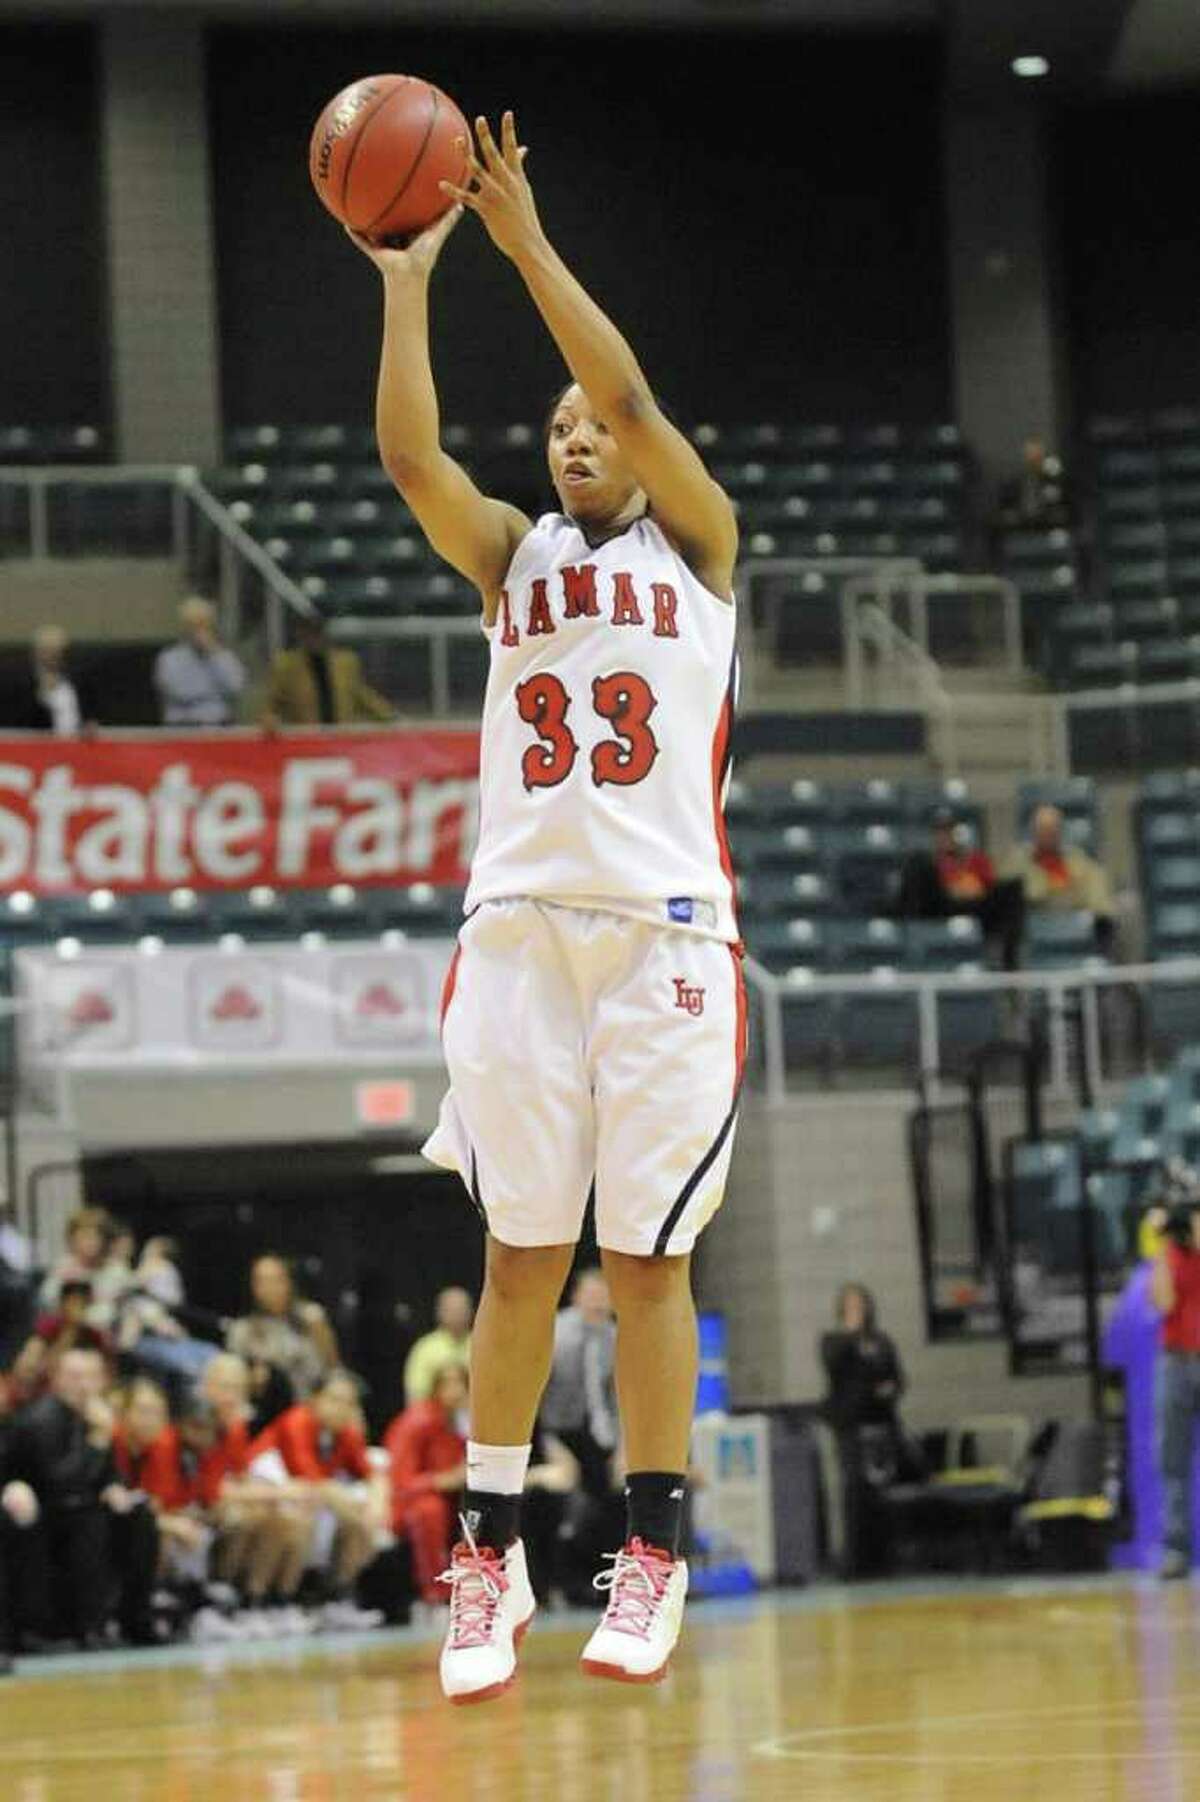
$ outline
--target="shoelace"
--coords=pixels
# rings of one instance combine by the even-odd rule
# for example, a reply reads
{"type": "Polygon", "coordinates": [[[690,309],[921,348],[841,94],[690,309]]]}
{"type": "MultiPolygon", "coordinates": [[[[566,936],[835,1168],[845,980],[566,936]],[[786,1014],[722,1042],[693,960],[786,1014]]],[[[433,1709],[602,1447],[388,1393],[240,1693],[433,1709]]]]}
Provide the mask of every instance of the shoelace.
{"type": "Polygon", "coordinates": [[[670,1581],[673,1565],[647,1548],[641,1540],[635,1539],[618,1553],[604,1555],[613,1565],[613,1569],[599,1573],[593,1580],[594,1589],[611,1592],[603,1623],[604,1628],[647,1639],[670,1581]]]}
{"type": "Polygon", "coordinates": [[[460,1518],[466,1549],[456,1549],[451,1567],[437,1577],[437,1581],[451,1586],[450,1645],[455,1650],[486,1646],[491,1642],[497,1609],[508,1584],[501,1559],[488,1548],[479,1549],[465,1519],[460,1518]]]}

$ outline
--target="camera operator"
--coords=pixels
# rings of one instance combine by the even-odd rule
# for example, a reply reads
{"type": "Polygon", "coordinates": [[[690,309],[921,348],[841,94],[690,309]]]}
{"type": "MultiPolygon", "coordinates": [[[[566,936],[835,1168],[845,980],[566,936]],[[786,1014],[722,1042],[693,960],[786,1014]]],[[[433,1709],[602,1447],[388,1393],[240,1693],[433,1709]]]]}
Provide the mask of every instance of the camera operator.
{"type": "Polygon", "coordinates": [[[1169,1170],[1165,1179],[1163,1200],[1147,1217],[1161,1236],[1153,1266],[1152,1297],[1163,1319],[1157,1374],[1158,1458],[1164,1494],[1164,1556],[1160,1574],[1168,1581],[1189,1576],[1192,1556],[1192,1469],[1195,1420],[1200,1413],[1200,1179],[1191,1171],[1169,1170]]]}

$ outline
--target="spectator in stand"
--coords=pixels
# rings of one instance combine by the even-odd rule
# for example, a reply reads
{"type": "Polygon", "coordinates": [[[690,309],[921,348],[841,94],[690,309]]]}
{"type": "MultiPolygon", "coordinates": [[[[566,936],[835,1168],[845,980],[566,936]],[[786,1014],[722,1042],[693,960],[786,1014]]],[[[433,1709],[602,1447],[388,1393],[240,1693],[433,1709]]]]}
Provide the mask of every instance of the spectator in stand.
{"type": "Polygon", "coordinates": [[[36,631],[32,645],[30,684],[23,698],[17,702],[10,725],[18,730],[46,732],[58,737],[75,737],[95,730],[96,712],[90,686],[72,672],[69,660],[69,639],[63,627],[47,623],[36,631]]]}
{"type": "Polygon", "coordinates": [[[98,1351],[76,1348],[64,1354],[55,1373],[53,1392],[19,1412],[11,1422],[7,1465],[8,1481],[26,1485],[37,1505],[32,1519],[19,1527],[13,1561],[16,1620],[22,1633],[44,1640],[66,1625],[86,1649],[104,1643],[110,1592],[117,1586],[119,1621],[126,1638],[137,1645],[156,1642],[150,1602],[158,1559],[158,1531],[152,1510],[118,1479],[112,1448],[114,1418],[104,1395],[107,1369],[98,1351]]]}
{"type": "Polygon", "coordinates": [[[89,1316],[90,1323],[106,1332],[111,1332],[121,1298],[137,1283],[133,1268],[136,1240],[131,1228],[125,1223],[109,1217],[108,1236],[104,1258],[92,1281],[93,1301],[89,1316]]]}
{"type": "Polygon", "coordinates": [[[1043,438],[1032,435],[1025,440],[1020,471],[1001,491],[1001,523],[1011,529],[1067,526],[1070,518],[1066,476],[1061,458],[1048,451],[1043,438]]]}
{"type": "Polygon", "coordinates": [[[196,595],[185,600],[179,610],[180,636],[177,642],[159,652],[154,669],[154,684],[159,697],[163,723],[170,726],[206,728],[221,727],[233,723],[238,700],[245,686],[245,671],[237,655],[218,641],[215,610],[210,602],[196,595]]]}
{"type": "Polygon", "coordinates": [[[324,1309],[316,1302],[298,1299],[291,1267],[283,1257],[269,1252],[256,1258],[251,1269],[251,1313],[231,1323],[226,1336],[227,1349],[245,1359],[250,1366],[266,1364],[283,1373],[290,1384],[293,1397],[302,1401],[314,1392],[324,1375],[339,1362],[337,1341],[324,1309]]]}
{"type": "Polygon", "coordinates": [[[458,1502],[465,1484],[467,1377],[463,1364],[449,1361],[434,1373],[429,1398],[414,1401],[392,1421],[383,1439],[390,1463],[393,1529],[398,1537],[407,1537],[411,1548],[414,1578],[421,1601],[433,1606],[449,1602],[449,1588],[438,1581],[449,1565],[451,1548],[457,1537],[458,1502]]]}
{"type": "Polygon", "coordinates": [[[1092,914],[1097,948],[1105,956],[1112,953],[1115,936],[1114,903],[1108,879],[1099,863],[1079,847],[1065,843],[1062,811],[1051,805],[1038,806],[1032,818],[1030,844],[1016,848],[1009,861],[1007,873],[1021,881],[1027,910],[1077,910],[1092,914]]]}
{"type": "Polygon", "coordinates": [[[285,726],[343,725],[373,721],[391,722],[397,717],[390,702],[365,682],[358,653],[347,647],[334,647],[329,641],[325,621],[318,613],[297,621],[295,648],[279,651],[271,664],[260,722],[269,731],[285,726]]]}
{"type": "Polygon", "coordinates": [[[113,1430],[113,1459],[119,1479],[128,1489],[146,1497],[159,1525],[159,1574],[185,1575],[203,1581],[210,1533],[192,1510],[198,1499],[197,1457],[189,1453],[190,1468],[185,1471],[185,1446],[180,1427],[171,1423],[166,1396],[160,1387],[148,1378],[137,1378],[127,1389],[113,1430]]]}
{"type": "Polygon", "coordinates": [[[44,1279],[38,1297],[40,1308],[51,1311],[57,1304],[61,1287],[67,1279],[83,1279],[95,1286],[106,1259],[112,1234],[112,1219],[103,1208],[86,1206],[75,1211],[67,1221],[65,1252],[44,1279]]]}
{"type": "Polygon", "coordinates": [[[434,1390],[435,1378],[446,1365],[458,1363],[465,1367],[469,1362],[470,1336],[474,1318],[474,1304],[467,1290],[460,1287],[450,1287],[438,1292],[435,1303],[435,1328],[415,1342],[408,1355],[404,1371],[405,1398],[409,1405],[429,1399],[434,1390]]]}
{"type": "Polygon", "coordinates": [[[357,1577],[372,1557],[377,1537],[391,1521],[391,1505],[387,1473],[373,1471],[362,1426],[357,1380],[349,1372],[336,1368],[327,1373],[311,1398],[286,1411],[251,1444],[249,1474],[253,1479],[285,1485],[287,1494],[313,1509],[313,1528],[307,1563],[328,1570],[331,1595],[324,1622],[333,1627],[373,1624],[377,1616],[365,1621],[350,1599],[357,1577]]]}
{"type": "Polygon", "coordinates": [[[9,1566],[21,1528],[33,1525],[37,1509],[36,1499],[27,1484],[10,1480],[8,1452],[9,1418],[6,1412],[0,1410],[0,1677],[11,1674],[17,1635],[10,1602],[9,1566]]]}
{"type": "Polygon", "coordinates": [[[146,1242],[135,1270],[130,1271],[128,1285],[116,1304],[117,1336],[122,1353],[168,1385],[176,1395],[196,1381],[219,1348],[208,1339],[192,1336],[176,1314],[182,1311],[205,1332],[219,1332],[218,1318],[187,1309],[183,1282],[175,1262],[177,1248],[170,1238],[154,1237],[146,1242]]]}
{"type": "Polygon", "coordinates": [[[33,1272],[33,1252],[27,1237],[18,1229],[0,1206],[0,1375],[28,1337],[33,1324],[36,1284],[33,1272]]]}
{"type": "Polygon", "coordinates": [[[250,1421],[251,1438],[257,1438],[262,1431],[295,1403],[296,1399],[291,1383],[283,1371],[262,1360],[251,1359],[246,1362],[249,1398],[251,1410],[250,1421]]]}
{"type": "Polygon", "coordinates": [[[831,1513],[836,1516],[840,1499],[842,1574],[847,1578],[865,1575],[883,1562],[887,1543],[884,1519],[875,1504],[876,1491],[899,1475],[906,1451],[897,1408],[907,1383],[894,1341],[878,1327],[875,1300],[866,1286],[851,1281],[840,1290],[835,1305],[835,1328],[820,1339],[820,1357],[829,1384],[822,1415],[834,1432],[841,1475],[840,1495],[830,1494],[831,1513]]]}
{"type": "Polygon", "coordinates": [[[251,1609],[259,1609],[272,1593],[292,1593],[299,1582],[312,1529],[308,1510],[289,1508],[281,1497],[278,1483],[255,1483],[248,1475],[252,1440],[248,1369],[242,1359],[222,1352],[206,1366],[201,1382],[200,1395],[216,1422],[212,1444],[201,1456],[198,1475],[200,1498],[217,1533],[213,1566],[221,1579],[235,1586],[251,1609]]]}
{"type": "Polygon", "coordinates": [[[1018,962],[1024,915],[1024,892],[1020,880],[999,881],[991,858],[973,843],[968,826],[950,809],[941,809],[934,818],[931,849],[908,855],[901,869],[894,915],[909,919],[936,919],[965,914],[979,919],[985,935],[996,940],[1004,968],[1013,970],[1018,962]]]}
{"type": "Polygon", "coordinates": [[[30,1400],[34,1399],[51,1386],[58,1363],[67,1351],[79,1347],[98,1351],[107,1360],[113,1347],[108,1336],[90,1323],[89,1317],[93,1299],[92,1283],[81,1278],[71,1278],[61,1285],[57,1310],[38,1316],[33,1334],[14,1367],[20,1374],[30,1400]]]}

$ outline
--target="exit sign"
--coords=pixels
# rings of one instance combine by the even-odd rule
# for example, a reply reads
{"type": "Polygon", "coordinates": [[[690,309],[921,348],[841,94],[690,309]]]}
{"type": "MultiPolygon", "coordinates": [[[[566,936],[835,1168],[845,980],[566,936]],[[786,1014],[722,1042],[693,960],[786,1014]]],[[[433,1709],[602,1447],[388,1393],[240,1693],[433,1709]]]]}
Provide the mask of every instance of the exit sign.
{"type": "Polygon", "coordinates": [[[412,1083],[404,1080],[362,1082],[356,1085],[355,1094],[356,1115],[360,1124],[372,1128],[383,1128],[404,1125],[412,1121],[415,1110],[415,1097],[412,1083]]]}

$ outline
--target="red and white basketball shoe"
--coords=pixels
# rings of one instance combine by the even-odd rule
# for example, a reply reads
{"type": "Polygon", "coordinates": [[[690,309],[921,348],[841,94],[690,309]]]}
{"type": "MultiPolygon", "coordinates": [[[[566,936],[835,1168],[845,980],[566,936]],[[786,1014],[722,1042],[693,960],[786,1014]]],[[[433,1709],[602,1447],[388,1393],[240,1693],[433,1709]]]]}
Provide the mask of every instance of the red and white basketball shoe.
{"type": "Polygon", "coordinates": [[[608,1555],[614,1567],[593,1579],[596,1589],[610,1591],[607,1611],[584,1650],[581,1661],[585,1674],[631,1683],[653,1683],[666,1677],[670,1659],[681,1630],[688,1585],[687,1563],[634,1538],[618,1553],[608,1555]]]}
{"type": "Polygon", "coordinates": [[[504,1692],[516,1678],[516,1652],[535,1612],[535,1600],[529,1580],[523,1543],[518,1538],[502,1556],[488,1547],[478,1547],[464,1521],[464,1540],[453,1548],[451,1567],[438,1580],[451,1586],[449,1625],[440,1660],[440,1675],[444,1695],[454,1704],[482,1702],[504,1692]]]}

